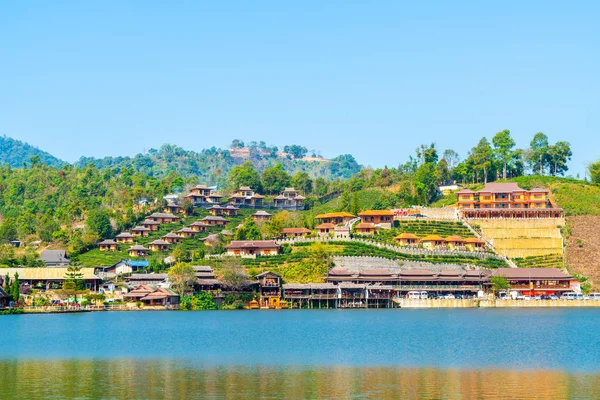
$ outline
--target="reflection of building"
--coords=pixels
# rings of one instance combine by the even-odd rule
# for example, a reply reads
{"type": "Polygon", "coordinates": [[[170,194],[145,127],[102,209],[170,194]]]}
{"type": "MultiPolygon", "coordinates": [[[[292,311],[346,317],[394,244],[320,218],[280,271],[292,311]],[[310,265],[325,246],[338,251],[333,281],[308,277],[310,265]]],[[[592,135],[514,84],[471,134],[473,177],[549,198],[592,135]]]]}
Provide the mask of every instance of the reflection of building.
{"type": "Polygon", "coordinates": [[[554,208],[551,203],[548,190],[541,188],[536,188],[529,190],[522,189],[515,183],[488,183],[482,190],[475,192],[466,188],[457,193],[457,207],[464,217],[471,218],[559,218],[564,216],[564,211],[560,208],[554,208]]]}

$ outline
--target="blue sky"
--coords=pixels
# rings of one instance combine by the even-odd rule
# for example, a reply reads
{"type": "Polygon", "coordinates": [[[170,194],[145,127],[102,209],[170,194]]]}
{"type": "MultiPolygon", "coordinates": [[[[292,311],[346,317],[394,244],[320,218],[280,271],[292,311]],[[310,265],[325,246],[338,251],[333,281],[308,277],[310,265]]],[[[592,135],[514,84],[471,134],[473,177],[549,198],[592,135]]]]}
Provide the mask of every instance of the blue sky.
{"type": "Polygon", "coordinates": [[[519,146],[526,146],[537,131],[545,132],[552,141],[569,140],[574,150],[570,173],[584,175],[585,164],[600,157],[599,135],[600,7],[597,2],[507,1],[498,2],[304,1],[153,2],[149,1],[56,1],[49,2],[17,1],[0,4],[0,133],[26,141],[71,162],[82,156],[131,155],[166,142],[194,150],[213,146],[225,147],[235,138],[278,145],[298,143],[329,157],[351,152],[361,164],[377,167],[397,165],[405,161],[420,143],[435,142],[440,149],[453,148],[463,156],[484,134],[490,138],[497,131],[510,128],[519,146]]]}

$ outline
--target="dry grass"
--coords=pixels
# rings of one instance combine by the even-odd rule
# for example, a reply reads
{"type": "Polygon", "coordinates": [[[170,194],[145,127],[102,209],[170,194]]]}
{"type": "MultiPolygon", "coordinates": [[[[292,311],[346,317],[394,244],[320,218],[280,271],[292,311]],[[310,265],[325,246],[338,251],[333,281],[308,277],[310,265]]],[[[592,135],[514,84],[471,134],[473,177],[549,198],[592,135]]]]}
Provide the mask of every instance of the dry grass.
{"type": "Polygon", "coordinates": [[[600,224],[600,216],[574,216],[572,217],[567,217],[567,225],[572,233],[567,240],[566,257],[566,263],[570,273],[575,274],[580,274],[589,278],[594,288],[599,290],[600,286],[600,236],[599,232],[600,224]]]}

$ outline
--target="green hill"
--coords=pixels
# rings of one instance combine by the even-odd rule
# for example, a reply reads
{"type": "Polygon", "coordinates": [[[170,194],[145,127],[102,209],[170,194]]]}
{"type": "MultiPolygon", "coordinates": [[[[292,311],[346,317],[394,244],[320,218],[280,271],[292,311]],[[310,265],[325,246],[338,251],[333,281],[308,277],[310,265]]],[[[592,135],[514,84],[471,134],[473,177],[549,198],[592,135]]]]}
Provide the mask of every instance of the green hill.
{"type": "Polygon", "coordinates": [[[50,154],[22,141],[10,138],[6,136],[2,136],[0,139],[0,164],[4,165],[7,164],[14,168],[22,167],[24,163],[29,163],[32,157],[37,156],[42,163],[53,166],[61,166],[66,163],[50,154]]]}

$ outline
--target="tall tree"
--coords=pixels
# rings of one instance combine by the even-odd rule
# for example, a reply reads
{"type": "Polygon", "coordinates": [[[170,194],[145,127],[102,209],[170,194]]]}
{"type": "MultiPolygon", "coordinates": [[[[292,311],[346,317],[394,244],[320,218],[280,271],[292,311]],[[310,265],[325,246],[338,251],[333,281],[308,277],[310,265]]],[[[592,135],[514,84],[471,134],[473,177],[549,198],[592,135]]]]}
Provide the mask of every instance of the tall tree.
{"type": "Polygon", "coordinates": [[[568,169],[567,162],[572,158],[572,152],[570,147],[570,143],[565,141],[560,141],[555,144],[548,147],[548,156],[550,163],[550,171],[551,175],[563,175],[568,169]]]}
{"type": "Polygon", "coordinates": [[[494,146],[494,152],[496,156],[503,166],[503,179],[507,179],[507,165],[513,157],[513,149],[515,145],[515,142],[511,136],[510,131],[505,129],[506,130],[496,133],[492,139],[492,142],[494,146]]]}
{"type": "Polygon", "coordinates": [[[588,172],[590,176],[590,179],[593,184],[600,184],[600,160],[597,161],[589,164],[588,167],[588,172]]]}
{"type": "Polygon", "coordinates": [[[458,165],[460,161],[460,157],[458,153],[455,151],[451,149],[446,149],[448,150],[445,150],[442,157],[446,162],[449,171],[452,173],[454,169],[458,165]]]}
{"type": "Polygon", "coordinates": [[[112,236],[113,231],[112,227],[108,213],[104,210],[91,210],[88,215],[86,222],[86,228],[88,233],[92,234],[97,235],[98,238],[108,238],[112,236]]]}
{"type": "Polygon", "coordinates": [[[542,132],[537,132],[530,143],[529,155],[529,159],[532,170],[538,170],[540,175],[543,175],[543,170],[548,157],[548,153],[549,145],[548,137],[542,132]]]}
{"type": "Polygon", "coordinates": [[[19,274],[15,272],[14,278],[12,281],[10,294],[12,299],[14,302],[18,302],[20,298],[20,289],[19,274]]]}
{"type": "Polygon", "coordinates": [[[252,162],[246,160],[241,166],[237,166],[231,169],[228,175],[228,181],[232,189],[236,189],[242,186],[250,186],[253,190],[261,192],[262,186],[260,175],[254,168],[252,162]]]}
{"type": "Polygon", "coordinates": [[[6,275],[4,277],[4,290],[8,296],[12,299],[12,295],[10,282],[10,278],[7,272],[6,275]]]}
{"type": "Polygon", "coordinates": [[[169,281],[173,289],[181,296],[188,294],[192,291],[193,285],[196,279],[194,274],[194,270],[192,266],[186,263],[179,262],[169,269],[168,274],[169,281]]]}
{"type": "Polygon", "coordinates": [[[312,180],[307,173],[302,171],[298,171],[293,177],[291,182],[293,187],[297,190],[299,190],[305,194],[308,194],[312,192],[312,180]]]}
{"type": "Polygon", "coordinates": [[[488,173],[489,170],[492,165],[493,155],[493,151],[488,139],[484,137],[478,142],[477,146],[472,149],[472,156],[475,164],[474,167],[479,170],[483,171],[484,183],[487,183],[488,173]]]}
{"type": "Polygon", "coordinates": [[[289,186],[291,181],[290,177],[284,169],[282,165],[279,163],[271,168],[266,168],[263,172],[261,177],[263,188],[266,193],[272,194],[279,193],[289,186]]]}

